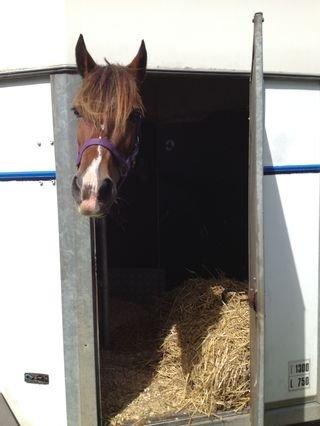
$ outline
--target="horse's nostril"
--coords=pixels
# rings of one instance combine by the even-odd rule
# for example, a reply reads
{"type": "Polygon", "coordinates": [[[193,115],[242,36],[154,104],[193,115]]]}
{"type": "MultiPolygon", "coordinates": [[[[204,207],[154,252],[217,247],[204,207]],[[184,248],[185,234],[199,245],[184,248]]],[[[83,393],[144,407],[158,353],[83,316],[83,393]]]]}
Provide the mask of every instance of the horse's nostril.
{"type": "Polygon", "coordinates": [[[102,183],[99,189],[98,196],[99,201],[107,201],[108,198],[112,195],[113,185],[112,181],[111,180],[107,178],[102,183]]]}
{"type": "Polygon", "coordinates": [[[73,180],[72,181],[72,194],[75,200],[75,201],[80,202],[80,184],[79,180],[77,176],[74,176],[73,180]]]}
{"type": "Polygon", "coordinates": [[[80,179],[76,174],[73,179],[73,184],[80,190],[81,188],[81,184],[80,179]]]}

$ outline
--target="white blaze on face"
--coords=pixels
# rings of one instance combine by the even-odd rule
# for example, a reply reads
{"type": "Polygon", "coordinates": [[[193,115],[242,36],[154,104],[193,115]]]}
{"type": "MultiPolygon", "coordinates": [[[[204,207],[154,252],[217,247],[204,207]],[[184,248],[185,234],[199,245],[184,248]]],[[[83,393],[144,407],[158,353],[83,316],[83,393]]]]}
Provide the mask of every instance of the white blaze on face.
{"type": "Polygon", "coordinates": [[[98,146],[97,149],[97,155],[93,160],[84,173],[82,179],[82,184],[84,189],[86,187],[91,188],[92,192],[96,194],[97,193],[98,185],[98,174],[99,168],[102,158],[102,150],[100,146],[98,146]]]}
{"type": "Polygon", "coordinates": [[[85,190],[90,190],[90,195],[89,199],[83,200],[79,207],[83,213],[88,212],[92,212],[96,209],[97,205],[98,180],[99,167],[102,159],[102,149],[99,145],[97,148],[97,155],[92,161],[84,173],[82,177],[82,188],[85,190]]]}

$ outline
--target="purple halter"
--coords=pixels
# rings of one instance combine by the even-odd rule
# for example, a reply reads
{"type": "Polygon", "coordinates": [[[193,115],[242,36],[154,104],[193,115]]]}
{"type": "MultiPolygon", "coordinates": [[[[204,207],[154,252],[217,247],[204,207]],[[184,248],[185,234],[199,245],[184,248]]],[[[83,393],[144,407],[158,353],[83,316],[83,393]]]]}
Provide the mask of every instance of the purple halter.
{"type": "Polygon", "coordinates": [[[119,168],[120,176],[120,180],[118,186],[125,180],[130,170],[134,165],[137,154],[138,154],[140,142],[139,133],[137,134],[133,149],[129,156],[125,156],[117,150],[117,149],[111,141],[104,137],[102,138],[93,138],[86,141],[78,151],[77,158],[77,167],[79,167],[81,160],[83,154],[86,149],[92,146],[101,146],[107,149],[116,160],[118,164],[119,168]]]}

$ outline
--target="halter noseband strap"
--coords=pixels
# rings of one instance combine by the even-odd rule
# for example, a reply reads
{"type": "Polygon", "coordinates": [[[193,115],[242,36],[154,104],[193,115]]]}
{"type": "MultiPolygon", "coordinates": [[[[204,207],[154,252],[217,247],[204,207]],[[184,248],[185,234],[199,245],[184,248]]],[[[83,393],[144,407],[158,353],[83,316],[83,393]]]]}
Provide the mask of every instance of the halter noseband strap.
{"type": "Polygon", "coordinates": [[[77,167],[79,168],[82,156],[85,150],[91,146],[101,146],[108,150],[111,154],[116,160],[118,164],[120,176],[120,180],[118,183],[118,188],[126,178],[131,168],[134,166],[136,157],[138,153],[140,145],[141,121],[141,114],[139,113],[135,115],[136,128],[136,132],[134,144],[133,148],[131,152],[128,156],[124,156],[116,147],[110,140],[105,137],[93,138],[87,140],[81,147],[78,151],[77,158],[77,167]]]}
{"type": "Polygon", "coordinates": [[[125,157],[122,153],[120,153],[112,142],[105,137],[101,138],[93,138],[86,141],[78,151],[77,158],[77,167],[79,167],[81,160],[83,154],[86,149],[92,146],[101,146],[107,149],[116,160],[118,164],[121,180],[125,179],[129,171],[133,167],[137,154],[138,154],[140,141],[139,134],[137,134],[133,149],[129,156],[125,157]]]}
{"type": "Polygon", "coordinates": [[[119,163],[121,163],[125,161],[124,157],[117,151],[115,147],[111,141],[104,137],[105,138],[92,138],[87,140],[82,146],[78,152],[77,159],[77,167],[79,167],[81,160],[83,154],[86,149],[92,146],[101,146],[105,148],[110,151],[112,155],[116,158],[119,163]]]}

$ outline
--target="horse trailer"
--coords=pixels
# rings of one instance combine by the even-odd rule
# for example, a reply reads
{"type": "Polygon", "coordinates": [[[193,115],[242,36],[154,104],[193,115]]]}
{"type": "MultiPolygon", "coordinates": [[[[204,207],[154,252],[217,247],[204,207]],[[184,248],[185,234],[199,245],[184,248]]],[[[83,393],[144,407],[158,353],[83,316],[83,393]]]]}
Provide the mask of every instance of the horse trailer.
{"type": "Polygon", "coordinates": [[[318,52],[320,5],[314,0],[300,2],[265,0],[241,2],[229,1],[102,2],[95,0],[88,4],[65,0],[49,5],[37,0],[22,3],[13,0],[6,5],[4,16],[15,16],[14,32],[11,18],[1,27],[3,44],[0,60],[0,109],[2,120],[0,168],[2,280],[0,286],[1,351],[0,358],[0,424],[4,426],[91,426],[108,424],[103,398],[116,390],[103,385],[108,369],[102,353],[110,342],[109,298],[115,294],[127,300],[149,302],[153,296],[183,280],[187,265],[193,265],[197,274],[204,263],[240,280],[249,281],[250,327],[250,406],[243,412],[218,412],[209,417],[194,413],[191,418],[180,413],[144,420],[149,425],[295,425],[320,419],[319,318],[319,288],[320,56],[318,52]],[[74,64],[74,46],[80,32],[84,34],[89,48],[96,58],[127,63],[141,40],[145,40],[149,55],[147,76],[141,91],[147,115],[142,124],[142,144],[137,163],[121,192],[125,202],[120,216],[116,213],[104,219],[86,218],[77,212],[71,194],[71,182],[76,169],[76,123],[70,107],[81,80],[74,64]]]}

